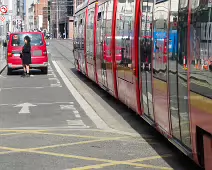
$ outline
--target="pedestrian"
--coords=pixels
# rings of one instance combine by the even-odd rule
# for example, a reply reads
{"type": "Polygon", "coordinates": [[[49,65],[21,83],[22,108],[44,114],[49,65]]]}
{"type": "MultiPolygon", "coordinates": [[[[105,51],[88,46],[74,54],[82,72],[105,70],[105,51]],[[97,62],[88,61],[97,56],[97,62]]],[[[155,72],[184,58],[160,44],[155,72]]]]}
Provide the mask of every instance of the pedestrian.
{"type": "Polygon", "coordinates": [[[30,76],[29,71],[30,73],[30,66],[29,66],[31,63],[31,47],[30,43],[31,41],[29,36],[25,36],[24,39],[24,43],[25,43],[22,50],[21,56],[23,68],[24,71],[22,77],[26,77],[24,76],[28,77],[30,76]]]}

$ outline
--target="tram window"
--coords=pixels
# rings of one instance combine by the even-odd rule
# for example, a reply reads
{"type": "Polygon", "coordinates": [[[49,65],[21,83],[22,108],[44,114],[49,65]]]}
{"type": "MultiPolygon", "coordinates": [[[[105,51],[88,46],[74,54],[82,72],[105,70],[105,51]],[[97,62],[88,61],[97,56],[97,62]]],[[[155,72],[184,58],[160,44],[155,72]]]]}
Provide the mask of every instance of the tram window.
{"type": "Polygon", "coordinates": [[[169,1],[164,1],[160,2],[159,4],[159,2],[154,5],[154,11],[153,9],[154,15],[153,22],[155,23],[154,26],[153,30],[154,46],[154,57],[152,62],[153,68],[153,77],[154,77],[163,81],[167,81],[167,71],[169,51],[169,41],[167,41],[169,31],[168,30],[168,21],[169,11],[168,13],[169,5],[169,1]],[[160,9],[163,8],[163,10],[160,9]]]}
{"type": "Polygon", "coordinates": [[[75,21],[74,24],[74,48],[77,48],[77,46],[76,43],[77,45],[78,34],[77,21],[75,21]]]}
{"type": "MultiPolygon", "coordinates": [[[[107,6],[104,7],[108,9],[104,11],[107,11],[107,13],[105,13],[104,19],[106,23],[104,23],[105,25],[105,40],[107,37],[111,37],[112,35],[112,24],[113,8],[113,1],[111,0],[107,2],[107,6]]],[[[108,43],[105,47],[105,51],[107,56],[108,56],[108,58],[112,57],[111,55],[111,51],[106,49],[110,49],[111,43],[111,38],[109,38],[107,39],[108,43]]],[[[110,61],[112,61],[111,59],[110,61]]]]}
{"type": "Polygon", "coordinates": [[[191,62],[190,71],[191,71],[190,78],[191,83],[190,84],[190,89],[194,92],[202,95],[209,98],[212,98],[211,88],[212,86],[212,53],[212,22],[211,7],[205,7],[205,5],[198,4],[194,2],[193,2],[192,6],[191,23],[190,44],[191,44],[190,53],[191,62]]]}
{"type": "Polygon", "coordinates": [[[124,30],[124,37],[125,45],[126,55],[124,57],[126,64],[127,67],[131,67],[132,61],[132,55],[131,50],[132,50],[131,46],[132,48],[132,43],[131,38],[133,30],[134,29],[132,25],[133,25],[134,21],[135,1],[132,0],[131,2],[128,2],[127,7],[125,11],[125,15],[124,30]]]}
{"type": "Polygon", "coordinates": [[[123,38],[124,34],[124,22],[125,18],[124,14],[126,6],[126,1],[118,0],[118,4],[116,18],[116,37],[115,35],[116,46],[115,55],[117,64],[122,65],[126,64],[125,63],[124,61],[125,51],[125,47],[126,49],[125,45],[124,36],[123,38]]]}
{"type": "Polygon", "coordinates": [[[93,58],[93,44],[94,46],[93,42],[94,44],[93,39],[93,33],[94,17],[94,8],[90,9],[89,8],[88,21],[86,32],[86,43],[87,57],[89,58],[93,58]]]}

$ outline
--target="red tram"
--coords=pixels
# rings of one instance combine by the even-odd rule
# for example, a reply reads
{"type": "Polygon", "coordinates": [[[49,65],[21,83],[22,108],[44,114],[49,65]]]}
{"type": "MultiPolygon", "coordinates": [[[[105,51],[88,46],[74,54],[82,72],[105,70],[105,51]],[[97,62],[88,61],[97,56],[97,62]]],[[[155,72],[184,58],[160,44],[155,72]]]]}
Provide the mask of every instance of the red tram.
{"type": "Polygon", "coordinates": [[[73,42],[74,48],[75,65],[77,69],[91,79],[108,92],[131,108],[166,137],[171,142],[199,165],[208,170],[212,170],[212,78],[212,28],[211,6],[201,0],[134,0],[89,0],[77,7],[74,24],[74,38],[73,42]]]}

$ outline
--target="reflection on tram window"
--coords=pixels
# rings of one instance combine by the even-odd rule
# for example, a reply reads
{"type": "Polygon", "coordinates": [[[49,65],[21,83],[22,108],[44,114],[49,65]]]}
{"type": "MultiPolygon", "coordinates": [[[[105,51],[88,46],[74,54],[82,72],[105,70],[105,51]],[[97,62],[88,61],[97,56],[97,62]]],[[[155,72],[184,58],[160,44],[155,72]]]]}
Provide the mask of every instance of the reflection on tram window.
{"type": "Polygon", "coordinates": [[[106,48],[105,41],[104,42],[105,27],[106,21],[105,23],[106,17],[106,12],[107,8],[106,3],[99,5],[99,10],[97,18],[97,37],[96,35],[97,39],[97,55],[96,57],[100,59],[101,57],[102,59],[104,54],[105,56],[106,50],[105,52],[106,48]]]}
{"type": "Polygon", "coordinates": [[[124,39],[123,34],[124,36],[124,27],[125,17],[124,13],[125,15],[126,2],[125,0],[123,1],[124,0],[119,0],[118,2],[117,9],[116,26],[117,24],[115,40],[116,45],[115,54],[116,63],[120,65],[124,65],[123,59],[124,57],[124,49],[125,51],[124,39]]]}
{"type": "Polygon", "coordinates": [[[85,13],[82,13],[80,18],[79,25],[79,34],[78,32],[79,36],[79,40],[80,38],[79,44],[79,48],[83,50],[84,48],[84,35],[85,21],[85,13]]]}
{"type": "Polygon", "coordinates": [[[191,90],[195,92],[203,95],[207,97],[212,98],[212,91],[211,93],[212,85],[212,11],[211,7],[208,7],[208,3],[202,3],[204,2],[199,3],[193,0],[192,1],[191,23],[190,42],[190,55],[191,59],[190,72],[191,70],[190,78],[191,84],[190,86],[191,90]]]}
{"type": "Polygon", "coordinates": [[[106,16],[105,35],[104,50],[105,54],[104,55],[104,60],[111,63],[112,61],[112,56],[110,48],[111,47],[111,43],[112,29],[112,19],[113,11],[112,13],[113,9],[113,0],[112,2],[111,0],[107,2],[107,12],[106,16]]]}
{"type": "Polygon", "coordinates": [[[77,45],[78,43],[77,44],[78,40],[78,28],[77,17],[74,22],[74,39],[73,43],[74,45],[74,49],[78,49],[77,45]]]}
{"type": "Polygon", "coordinates": [[[86,43],[87,57],[92,58],[93,58],[93,47],[94,49],[93,42],[94,44],[93,39],[93,33],[94,17],[94,7],[93,9],[89,9],[88,16],[88,23],[86,29],[86,43]]]}
{"type": "Polygon", "coordinates": [[[119,2],[118,9],[119,9],[118,14],[121,17],[117,17],[118,25],[119,28],[118,29],[116,39],[116,62],[123,66],[131,68],[132,66],[132,53],[131,49],[132,43],[132,37],[134,21],[135,2],[134,0],[128,0],[125,2],[119,2]]]}
{"type": "Polygon", "coordinates": [[[169,42],[171,41],[168,41],[168,18],[169,10],[168,12],[169,5],[169,1],[167,1],[160,3],[156,3],[154,7],[154,19],[153,17],[154,26],[153,31],[154,45],[153,64],[153,71],[154,75],[152,76],[156,77],[161,80],[166,81],[167,77],[167,64],[169,49],[169,42]]]}
{"type": "Polygon", "coordinates": [[[149,71],[151,70],[152,52],[152,19],[153,1],[151,0],[145,0],[142,5],[141,3],[142,14],[140,32],[139,43],[140,49],[140,55],[141,69],[144,70],[149,71]]]}

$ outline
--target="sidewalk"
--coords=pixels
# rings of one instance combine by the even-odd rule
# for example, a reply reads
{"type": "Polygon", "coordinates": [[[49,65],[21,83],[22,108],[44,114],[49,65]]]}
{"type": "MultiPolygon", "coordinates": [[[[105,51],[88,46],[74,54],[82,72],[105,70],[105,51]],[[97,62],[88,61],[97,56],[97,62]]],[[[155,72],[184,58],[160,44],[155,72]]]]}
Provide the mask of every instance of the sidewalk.
{"type": "Polygon", "coordinates": [[[3,47],[0,47],[0,74],[6,66],[6,59],[4,53],[3,47]]]}

